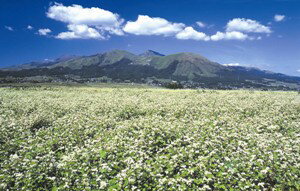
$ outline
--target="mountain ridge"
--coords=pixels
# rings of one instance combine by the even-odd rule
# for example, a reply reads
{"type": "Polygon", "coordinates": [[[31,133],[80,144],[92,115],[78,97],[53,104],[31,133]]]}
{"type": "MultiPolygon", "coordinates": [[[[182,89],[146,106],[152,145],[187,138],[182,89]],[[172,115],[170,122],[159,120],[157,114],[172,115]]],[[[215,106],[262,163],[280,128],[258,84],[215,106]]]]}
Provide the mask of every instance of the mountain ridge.
{"type": "Polygon", "coordinates": [[[107,78],[113,81],[129,81],[141,83],[147,83],[153,80],[158,83],[170,80],[174,80],[194,86],[213,84],[209,87],[221,86],[223,87],[234,86],[240,87],[271,86],[277,83],[283,85],[291,83],[297,88],[300,84],[300,77],[295,77],[254,68],[250,68],[241,66],[225,66],[215,62],[211,61],[203,56],[198,54],[187,52],[165,55],[155,51],[149,50],[139,55],[123,50],[113,50],[108,52],[100,53],[89,56],[72,56],[45,62],[33,62],[2,70],[0,70],[0,78],[5,79],[8,77],[23,78],[37,76],[46,76],[60,78],[65,78],[65,76],[74,76],[81,81],[93,78],[107,78]]]}

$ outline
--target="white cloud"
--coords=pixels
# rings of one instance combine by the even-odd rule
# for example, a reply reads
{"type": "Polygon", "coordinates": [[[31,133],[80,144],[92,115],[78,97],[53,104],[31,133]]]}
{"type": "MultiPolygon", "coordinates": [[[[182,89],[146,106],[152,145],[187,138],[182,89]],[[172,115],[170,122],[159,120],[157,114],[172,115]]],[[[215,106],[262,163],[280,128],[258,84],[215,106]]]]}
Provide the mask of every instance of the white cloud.
{"type": "Polygon", "coordinates": [[[27,28],[28,30],[32,30],[34,28],[30,25],[28,25],[27,28]]]}
{"type": "Polygon", "coordinates": [[[176,38],[182,40],[189,40],[187,39],[198,40],[209,41],[210,39],[211,38],[204,33],[203,32],[199,32],[195,30],[191,27],[186,27],[185,29],[180,32],[176,35],[176,38]]]}
{"type": "Polygon", "coordinates": [[[225,66],[242,66],[238,63],[230,63],[228,64],[222,64],[225,66]]]}
{"type": "Polygon", "coordinates": [[[297,72],[300,72],[300,69],[298,69],[297,72]]]}
{"type": "Polygon", "coordinates": [[[5,30],[6,29],[10,31],[14,31],[14,29],[10,26],[5,26],[5,30]]]}
{"type": "Polygon", "coordinates": [[[87,25],[77,24],[79,25],[74,24],[70,24],[69,26],[68,24],[68,29],[71,31],[59,33],[56,37],[56,38],[61,39],[105,39],[96,29],[88,27],[87,25]]]}
{"type": "Polygon", "coordinates": [[[83,24],[93,26],[108,26],[112,27],[120,25],[120,24],[123,20],[119,18],[119,15],[103,9],[96,7],[88,8],[84,8],[80,5],[65,6],[61,4],[56,3],[56,4],[50,7],[46,15],[50,18],[67,23],[78,24],[83,24]]]}
{"type": "Polygon", "coordinates": [[[104,36],[105,33],[113,34],[118,35],[124,35],[123,30],[122,32],[121,26],[124,21],[119,15],[103,9],[97,7],[85,8],[80,5],[65,6],[62,4],[56,3],[50,7],[47,13],[46,13],[49,18],[69,24],[68,27],[69,31],[61,33],[56,37],[61,37],[64,39],[69,38],[67,39],[76,38],[81,38],[85,39],[90,38],[104,39],[109,37],[109,35],[104,36]]]}
{"type": "Polygon", "coordinates": [[[211,36],[211,40],[213,41],[226,40],[242,40],[251,39],[248,35],[238,31],[224,32],[226,33],[220,32],[218,31],[216,34],[211,36]]]}
{"type": "Polygon", "coordinates": [[[207,27],[205,26],[207,25],[203,22],[199,21],[195,23],[200,27],[203,28],[207,27]]]}
{"type": "Polygon", "coordinates": [[[241,18],[234,18],[227,23],[226,30],[228,32],[234,31],[238,31],[248,33],[270,33],[272,32],[270,28],[270,27],[260,24],[259,22],[254,20],[241,18]]]}
{"type": "Polygon", "coordinates": [[[284,20],[285,19],[285,15],[281,15],[277,14],[274,16],[274,20],[277,22],[280,22],[284,20]]]}
{"type": "Polygon", "coordinates": [[[38,34],[44,36],[49,35],[47,34],[53,32],[49,29],[47,28],[43,29],[39,29],[38,31],[38,34]]]}
{"type": "MultiPolygon", "coordinates": [[[[227,23],[225,32],[218,32],[214,35],[210,36],[202,32],[197,31],[193,28],[182,23],[174,23],[159,17],[152,17],[145,15],[138,15],[137,21],[129,21],[124,24],[124,20],[117,14],[97,7],[85,8],[80,5],[65,6],[59,3],[55,3],[54,5],[50,6],[46,14],[50,18],[67,24],[68,31],[62,32],[55,36],[55,38],[60,39],[106,39],[110,37],[110,34],[119,35],[124,35],[124,32],[136,35],[154,35],[173,36],[178,39],[185,40],[191,39],[192,40],[214,41],[225,40],[260,40],[262,37],[252,37],[247,35],[247,33],[265,33],[269,34],[272,32],[270,28],[261,24],[257,21],[249,19],[239,18],[232,19],[227,23]]],[[[49,29],[40,29],[37,34],[46,35],[52,31],[49,29]]],[[[195,23],[202,28],[206,27],[208,28],[214,25],[207,25],[203,22],[199,21],[195,23]]],[[[28,25],[26,29],[33,30],[32,26],[28,25]]]]}
{"type": "Polygon", "coordinates": [[[137,35],[160,35],[169,36],[174,35],[179,32],[182,31],[185,26],[184,24],[180,23],[172,23],[162,18],[157,17],[153,17],[153,18],[146,15],[139,15],[137,20],[135,21],[128,21],[124,27],[123,29],[125,32],[137,35]]]}

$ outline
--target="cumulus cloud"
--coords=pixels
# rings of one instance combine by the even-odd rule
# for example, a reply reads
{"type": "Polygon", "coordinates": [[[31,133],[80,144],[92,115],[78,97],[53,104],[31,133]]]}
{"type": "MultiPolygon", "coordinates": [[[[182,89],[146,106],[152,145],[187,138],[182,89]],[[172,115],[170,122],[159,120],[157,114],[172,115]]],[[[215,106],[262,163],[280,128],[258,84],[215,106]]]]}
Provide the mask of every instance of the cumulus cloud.
{"type": "Polygon", "coordinates": [[[27,28],[28,30],[32,30],[34,28],[30,25],[28,25],[27,28]]]}
{"type": "Polygon", "coordinates": [[[300,72],[300,69],[298,69],[297,72],[300,72]]]}
{"type": "MultiPolygon", "coordinates": [[[[46,14],[49,18],[69,24],[68,25],[68,29],[71,31],[64,32],[59,34],[56,38],[65,39],[68,37],[88,39],[86,38],[93,38],[102,39],[104,38],[103,34],[106,33],[118,35],[122,35],[124,34],[121,28],[121,26],[124,21],[119,15],[103,9],[97,7],[85,8],[80,5],[65,6],[62,4],[56,3],[49,8],[46,14]]],[[[109,38],[109,35],[105,36],[109,38]]]]}
{"type": "Polygon", "coordinates": [[[248,33],[270,33],[272,32],[270,28],[270,27],[260,24],[259,22],[254,20],[242,18],[234,18],[228,22],[226,26],[226,30],[227,32],[238,31],[248,33]]]}
{"type": "Polygon", "coordinates": [[[103,9],[96,7],[88,8],[84,8],[80,5],[65,6],[61,4],[56,3],[56,4],[50,7],[46,15],[50,18],[67,23],[78,24],[82,24],[94,26],[118,26],[123,20],[119,18],[119,15],[103,9]]]}
{"type": "MultiPolygon", "coordinates": [[[[227,31],[223,32],[218,31],[216,34],[209,36],[202,32],[195,31],[192,27],[187,27],[176,35],[176,38],[183,40],[191,39],[196,40],[212,41],[229,40],[241,40],[239,41],[248,40],[260,40],[263,38],[260,36],[256,37],[254,36],[250,36],[246,33],[267,33],[267,34],[271,33],[271,32],[270,28],[260,24],[259,22],[249,19],[243,19],[238,18],[230,20],[227,24],[226,29],[226,30],[227,31]]],[[[198,26],[201,27],[205,27],[204,23],[200,22],[197,22],[198,26]]]]}
{"type": "Polygon", "coordinates": [[[199,32],[195,30],[191,27],[186,27],[185,29],[180,32],[176,35],[176,38],[182,40],[189,40],[187,39],[198,40],[209,41],[210,39],[211,38],[204,33],[203,32],[199,32]]]}
{"type": "Polygon", "coordinates": [[[125,32],[137,35],[159,35],[170,36],[182,31],[185,26],[184,24],[180,23],[174,23],[170,22],[165,19],[157,17],[150,17],[146,15],[139,15],[137,20],[135,21],[128,21],[124,27],[123,29],[125,32]]]}
{"type": "Polygon", "coordinates": [[[53,32],[49,29],[47,28],[43,29],[39,29],[38,31],[38,34],[44,36],[49,35],[47,34],[53,32]]]}
{"type": "MultiPolygon", "coordinates": [[[[147,15],[138,15],[138,20],[125,22],[118,14],[96,7],[86,8],[76,4],[69,6],[65,6],[59,3],[52,4],[46,13],[47,17],[61,22],[66,23],[68,30],[60,33],[54,37],[58,39],[98,39],[102,40],[110,37],[110,35],[124,35],[125,33],[137,35],[154,35],[171,36],[181,40],[213,41],[226,40],[260,40],[262,37],[248,36],[248,33],[265,33],[269,34],[272,32],[269,26],[265,26],[254,20],[241,18],[234,18],[227,23],[225,32],[218,32],[211,36],[201,32],[197,31],[192,27],[181,23],[171,22],[163,18],[157,17],[151,17],[147,15]]],[[[195,23],[201,28],[209,28],[214,25],[208,25],[203,22],[199,21],[195,23]]],[[[46,35],[52,31],[49,29],[40,29],[37,34],[46,35]]],[[[33,30],[32,26],[28,25],[26,29],[33,30]]],[[[283,20],[285,16],[281,15],[276,15],[283,17],[276,20],[283,20]]]]}
{"type": "Polygon", "coordinates": [[[284,20],[285,19],[285,15],[281,15],[277,14],[274,16],[274,20],[277,22],[280,22],[284,20]]]}
{"type": "Polygon", "coordinates": [[[5,30],[6,29],[10,31],[14,31],[14,29],[10,26],[5,26],[5,30]]]}
{"type": "Polygon", "coordinates": [[[206,26],[207,25],[203,22],[199,21],[195,23],[201,28],[205,28],[206,26]]]}
{"type": "Polygon", "coordinates": [[[224,32],[220,32],[219,30],[216,34],[211,36],[211,40],[213,41],[226,40],[242,40],[251,39],[248,35],[238,31],[224,32]]]}
{"type": "Polygon", "coordinates": [[[56,37],[58,39],[105,39],[96,29],[88,27],[87,25],[79,24],[78,25],[74,24],[70,24],[69,26],[68,24],[68,29],[71,31],[59,33],[56,37]]]}

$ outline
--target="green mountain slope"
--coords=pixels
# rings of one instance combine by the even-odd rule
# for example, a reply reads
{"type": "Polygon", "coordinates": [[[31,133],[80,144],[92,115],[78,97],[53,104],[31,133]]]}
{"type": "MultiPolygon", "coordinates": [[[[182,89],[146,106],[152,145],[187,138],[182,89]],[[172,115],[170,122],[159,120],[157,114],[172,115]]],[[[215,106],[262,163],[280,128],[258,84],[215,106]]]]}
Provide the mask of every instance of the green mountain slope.
{"type": "Polygon", "coordinates": [[[98,54],[90,56],[81,57],[76,59],[69,60],[52,65],[47,68],[63,67],[67,67],[71,69],[80,69],[85,66],[96,65],[101,66],[113,64],[125,58],[132,60],[138,59],[137,58],[137,56],[129,52],[122,50],[115,50],[101,54],[98,54]]]}
{"type": "Polygon", "coordinates": [[[130,64],[134,65],[151,66],[158,70],[163,70],[169,74],[171,73],[175,76],[182,76],[187,78],[191,80],[198,76],[207,77],[216,77],[218,72],[224,68],[224,66],[210,61],[202,56],[196,54],[190,53],[181,53],[164,56],[164,55],[154,51],[149,50],[142,54],[138,55],[133,54],[127,51],[121,50],[114,50],[109,52],[88,56],[69,58],[71,59],[58,60],[51,62],[34,62],[27,64],[20,65],[18,69],[26,69],[45,68],[52,69],[61,67],[66,68],[73,70],[77,70],[81,69],[85,67],[94,66],[104,67],[105,66],[112,65],[124,59],[130,60],[130,64]]]}
{"type": "Polygon", "coordinates": [[[213,62],[202,56],[197,54],[185,52],[166,56],[157,52],[149,50],[142,54],[136,55],[124,50],[114,50],[109,52],[89,56],[75,57],[71,57],[44,62],[33,62],[17,66],[0,71],[0,78],[12,77],[21,78],[36,76],[52,76],[65,79],[65,76],[76,76],[77,79],[87,79],[103,77],[118,81],[124,81],[145,82],[150,79],[167,81],[174,80],[187,83],[205,84],[209,87],[218,87],[221,83],[221,87],[252,87],[253,85],[261,87],[276,84],[280,84],[281,88],[285,88],[287,83],[293,83],[300,87],[300,78],[285,75],[277,73],[273,73],[255,68],[239,67],[232,67],[226,66],[213,62]]]}
{"type": "Polygon", "coordinates": [[[174,71],[174,75],[177,76],[183,76],[187,77],[191,79],[195,78],[196,76],[211,77],[216,77],[218,72],[223,69],[225,68],[225,67],[217,63],[209,61],[209,60],[199,55],[192,53],[177,53],[179,54],[175,54],[162,57],[156,57],[151,60],[150,65],[151,65],[158,69],[162,69],[167,68],[171,64],[176,62],[177,64],[176,70],[174,71]]]}

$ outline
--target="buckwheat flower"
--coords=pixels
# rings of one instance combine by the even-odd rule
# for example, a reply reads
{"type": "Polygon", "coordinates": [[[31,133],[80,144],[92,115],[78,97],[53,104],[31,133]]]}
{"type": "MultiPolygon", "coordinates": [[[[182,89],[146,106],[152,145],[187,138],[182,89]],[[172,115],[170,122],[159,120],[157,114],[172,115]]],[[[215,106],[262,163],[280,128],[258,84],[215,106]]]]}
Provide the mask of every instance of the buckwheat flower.
{"type": "Polygon", "coordinates": [[[129,178],[128,181],[132,183],[135,181],[135,178],[129,178]]]}
{"type": "Polygon", "coordinates": [[[264,161],[261,159],[259,159],[256,161],[262,164],[264,161]]]}
{"type": "Polygon", "coordinates": [[[268,167],[260,172],[263,174],[267,174],[267,173],[269,169],[269,167],[268,167]]]}
{"type": "Polygon", "coordinates": [[[97,168],[93,168],[92,170],[91,168],[91,171],[96,172],[98,172],[98,169],[97,168]]]}
{"type": "Polygon", "coordinates": [[[21,173],[15,173],[15,176],[18,178],[22,177],[24,175],[21,173]]]}
{"type": "Polygon", "coordinates": [[[258,183],[258,187],[259,186],[263,187],[265,183],[258,183]]]}
{"type": "Polygon", "coordinates": [[[203,189],[206,190],[211,190],[210,186],[208,185],[203,185],[203,189]]]}
{"type": "Polygon", "coordinates": [[[55,177],[49,177],[47,178],[53,181],[57,178],[55,177]]]}
{"type": "Polygon", "coordinates": [[[14,160],[19,158],[20,157],[16,154],[12,154],[14,155],[11,155],[11,159],[15,159],[14,160]]]}
{"type": "Polygon", "coordinates": [[[64,187],[65,188],[70,188],[70,185],[69,187],[68,182],[65,182],[64,187]]]}
{"type": "Polygon", "coordinates": [[[101,181],[100,184],[100,189],[104,189],[107,185],[108,184],[104,181],[101,181]]]}

